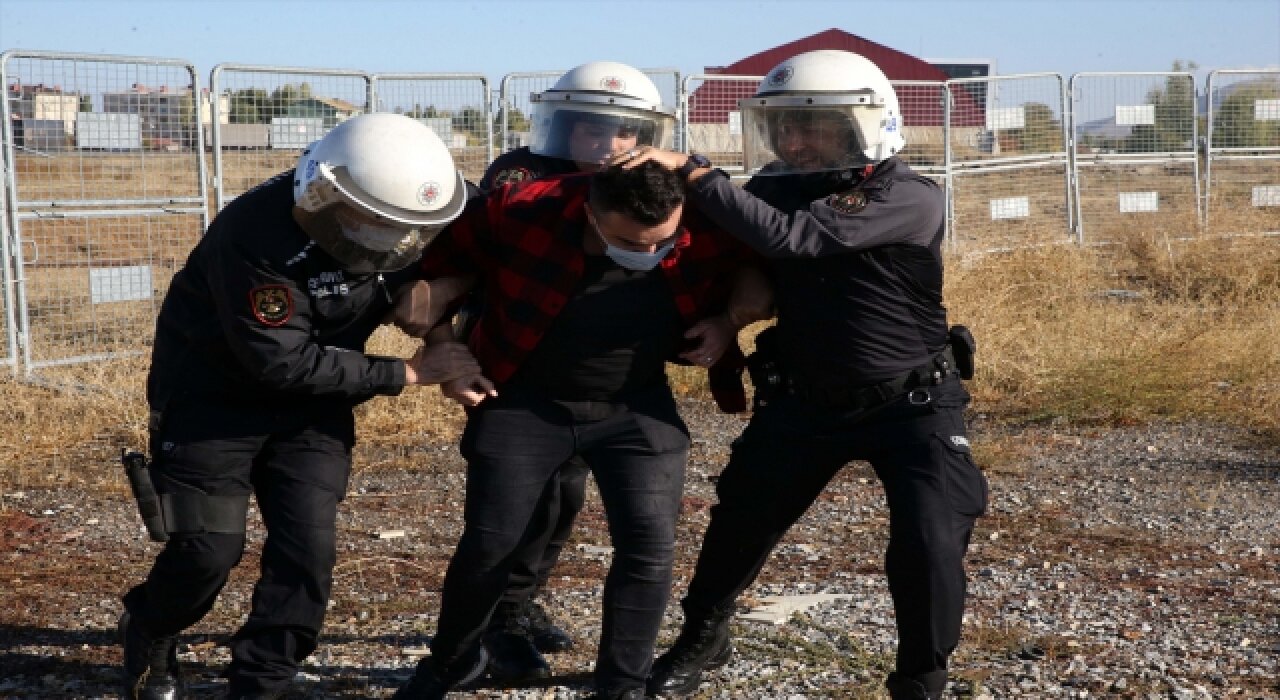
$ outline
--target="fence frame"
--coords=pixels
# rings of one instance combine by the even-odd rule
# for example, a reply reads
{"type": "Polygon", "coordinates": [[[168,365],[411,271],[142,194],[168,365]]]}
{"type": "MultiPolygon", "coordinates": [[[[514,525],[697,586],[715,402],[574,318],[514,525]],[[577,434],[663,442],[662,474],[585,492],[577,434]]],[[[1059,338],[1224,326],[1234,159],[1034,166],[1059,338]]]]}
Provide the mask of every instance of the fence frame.
{"type": "Polygon", "coordinates": [[[1086,243],[1082,201],[1080,190],[1080,174],[1081,160],[1076,136],[1078,124],[1077,95],[1077,81],[1083,78],[1116,77],[1183,77],[1190,81],[1192,98],[1191,129],[1192,150],[1127,154],[1091,154],[1090,158],[1085,159],[1085,166],[1185,163],[1189,162],[1192,167],[1192,181],[1197,221],[1202,220],[1201,181],[1196,145],[1198,141],[1198,101],[1195,97],[1195,80],[1193,74],[1183,71],[1136,71],[1132,72],[1081,72],[1072,74],[1068,84],[1071,120],[1069,149],[1071,157],[1071,182],[1076,219],[1075,236],[1081,244],[1086,243]]]}
{"type": "MultiPolygon", "coordinates": [[[[201,89],[199,77],[193,64],[183,59],[51,51],[8,50],[0,54],[0,82],[5,85],[6,95],[0,106],[0,130],[3,134],[4,192],[2,197],[8,232],[2,237],[6,286],[6,322],[11,315],[14,321],[6,332],[16,345],[10,344],[10,354],[20,356],[22,371],[28,381],[37,381],[36,369],[134,355],[145,350],[85,354],[51,360],[33,360],[31,315],[28,300],[22,222],[37,220],[179,214],[194,214],[199,216],[201,233],[209,224],[207,181],[199,104],[201,89]],[[109,199],[23,200],[19,196],[13,125],[8,96],[9,63],[16,59],[123,64],[137,66],[164,66],[184,70],[190,81],[195,136],[194,155],[197,194],[191,196],[171,196],[109,199]]],[[[15,373],[19,371],[18,357],[11,357],[15,373]]]]}
{"type": "Polygon", "coordinates": [[[211,109],[212,156],[214,165],[213,184],[216,211],[221,211],[225,205],[224,175],[221,143],[222,139],[219,107],[220,79],[224,73],[266,73],[270,74],[357,78],[365,82],[366,109],[375,104],[371,74],[358,70],[315,68],[229,63],[219,63],[211,69],[209,77],[211,109]]]}
{"type": "Polygon", "coordinates": [[[481,108],[485,122],[485,145],[486,161],[491,163],[494,158],[494,133],[492,96],[487,77],[481,73],[465,73],[429,72],[423,73],[403,72],[370,73],[370,112],[379,111],[378,81],[414,81],[475,80],[480,83],[482,94],[481,108]]]}
{"type": "Polygon", "coordinates": [[[1215,161],[1250,160],[1265,160],[1280,159],[1280,146],[1230,148],[1226,147],[1214,148],[1214,137],[1215,116],[1219,110],[1214,108],[1215,88],[1215,79],[1220,75],[1273,75],[1280,81],[1280,69],[1221,69],[1210,71],[1206,79],[1205,95],[1206,99],[1206,131],[1204,151],[1205,163],[1203,199],[1204,203],[1202,212],[1203,226],[1207,229],[1210,225],[1210,211],[1212,187],[1212,169],[1215,161]]]}
{"type": "MultiPolygon", "coordinates": [[[[948,234],[954,250],[958,244],[956,240],[954,180],[967,174],[973,174],[1063,166],[1063,200],[1066,217],[1065,236],[1076,240],[1073,201],[1070,134],[1069,125],[1071,105],[1067,98],[1066,85],[1062,75],[1055,72],[1031,73],[947,79],[947,121],[946,134],[947,152],[946,161],[948,192],[948,234]],[[1057,79],[1060,120],[1059,128],[1064,151],[1040,154],[1008,156],[978,160],[965,160],[956,157],[951,122],[954,104],[952,86],[987,82],[989,94],[997,89],[1000,82],[1032,78],[1050,78],[1057,79]]],[[[983,109],[991,109],[989,103],[983,109]]]]}

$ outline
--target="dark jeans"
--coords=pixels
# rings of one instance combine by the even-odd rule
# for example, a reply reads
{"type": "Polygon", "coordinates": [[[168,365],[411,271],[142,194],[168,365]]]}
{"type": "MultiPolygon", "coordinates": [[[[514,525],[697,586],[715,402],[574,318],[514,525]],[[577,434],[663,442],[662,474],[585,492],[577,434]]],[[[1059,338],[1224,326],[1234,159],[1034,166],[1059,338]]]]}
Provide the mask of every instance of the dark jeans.
{"type": "MultiPolygon", "coordinates": [[[[346,491],[355,431],[350,408],[309,416],[296,411],[273,412],[252,406],[229,407],[190,403],[169,407],[159,430],[152,435],[152,478],[158,493],[195,492],[218,496],[255,496],[267,531],[249,617],[231,641],[232,660],[227,673],[233,692],[248,692],[278,688],[291,682],[299,663],[315,649],[329,598],[336,555],[335,530],[337,506],[346,491]]],[[[125,606],[149,638],[176,635],[206,615],[243,553],[245,534],[203,533],[173,534],[156,559],[147,579],[124,595],[125,606]]]]}
{"type": "Polygon", "coordinates": [[[502,598],[504,603],[522,603],[533,598],[544,586],[564,546],[571,534],[573,522],[585,504],[585,491],[590,469],[581,457],[575,456],[563,464],[553,477],[536,509],[528,529],[528,538],[515,555],[510,576],[502,598]]]}
{"type": "Polygon", "coordinates": [[[464,532],[447,570],[438,629],[431,646],[437,663],[447,668],[470,655],[504,590],[517,551],[527,539],[535,511],[555,473],[571,456],[581,455],[590,466],[604,504],[615,554],[604,585],[602,635],[596,663],[596,684],[603,688],[642,688],[650,668],[654,646],[671,585],[675,530],[690,439],[667,387],[661,386],[620,404],[567,405],[511,389],[471,410],[461,443],[462,454],[469,462],[464,532]]]}
{"type": "Polygon", "coordinates": [[[816,499],[836,473],[851,460],[869,460],[884,487],[890,512],[889,541],[885,564],[899,631],[897,671],[912,676],[947,668],[947,660],[958,644],[966,587],[963,560],[976,518],[986,510],[988,484],[971,458],[962,411],[969,397],[956,378],[930,389],[933,399],[928,405],[910,405],[905,398],[867,415],[814,408],[787,394],[756,411],[735,448],[717,486],[719,502],[715,505],[685,604],[694,616],[731,608],[736,598],[757,578],[775,545],[816,499]]]}

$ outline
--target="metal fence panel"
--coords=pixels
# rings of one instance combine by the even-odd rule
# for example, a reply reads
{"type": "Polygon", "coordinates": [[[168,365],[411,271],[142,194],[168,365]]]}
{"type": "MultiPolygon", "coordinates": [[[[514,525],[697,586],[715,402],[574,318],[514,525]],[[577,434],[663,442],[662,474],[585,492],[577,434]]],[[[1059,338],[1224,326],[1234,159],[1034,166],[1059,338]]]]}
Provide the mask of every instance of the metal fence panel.
{"type": "Polygon", "coordinates": [[[384,73],[371,75],[374,98],[374,111],[405,114],[421,121],[433,129],[448,146],[457,166],[469,181],[478,182],[493,157],[493,132],[495,128],[487,79],[483,74],[467,73],[384,73]]]}
{"type": "Polygon", "coordinates": [[[294,167],[304,147],[347,118],[368,111],[372,100],[372,79],[367,73],[354,70],[259,66],[224,63],[213,67],[210,76],[212,149],[214,165],[215,208],[220,211],[227,202],[272,176],[294,167]]]}
{"type": "Polygon", "coordinates": [[[922,81],[891,81],[897,96],[903,121],[903,135],[906,145],[899,157],[920,174],[927,175],[945,185],[948,170],[947,155],[947,100],[948,94],[946,82],[922,81]]]}
{"type": "MultiPolygon", "coordinates": [[[[0,365],[8,366],[17,371],[17,339],[15,285],[13,277],[10,229],[10,218],[12,213],[8,205],[7,188],[7,167],[3,153],[0,153],[0,191],[0,283],[4,284],[0,292],[0,304],[3,308],[4,340],[3,355],[0,359],[0,365]]],[[[8,142],[6,133],[0,146],[6,146],[8,142]]]]}
{"type": "Polygon", "coordinates": [[[1157,229],[1177,237],[1197,234],[1200,220],[1199,162],[1196,151],[1198,125],[1194,77],[1188,73],[1077,73],[1070,78],[1073,177],[1078,236],[1091,243],[1116,241],[1135,231],[1157,229]]]}
{"type": "Polygon", "coordinates": [[[1071,236],[1072,212],[1069,202],[1069,160],[1066,145],[1066,104],[1063,78],[1056,73],[1031,74],[947,80],[949,103],[946,143],[950,183],[949,213],[952,243],[967,250],[984,250],[1067,242],[1071,236]]]}
{"type": "Polygon", "coordinates": [[[738,102],[754,95],[763,76],[731,75],[687,75],[682,85],[683,105],[681,116],[684,151],[704,154],[718,167],[738,179],[746,177],[743,161],[742,122],[738,102]]]}
{"type": "Polygon", "coordinates": [[[1206,82],[1207,107],[1207,149],[1205,185],[1205,218],[1208,229],[1216,233],[1280,233],[1280,70],[1217,70],[1210,73],[1206,82]]]}
{"type": "Polygon", "coordinates": [[[201,92],[192,64],[172,59],[11,50],[0,54],[0,80],[6,88],[3,112],[6,160],[10,165],[10,205],[18,209],[33,206],[149,206],[204,202],[205,184],[199,124],[209,120],[207,93],[201,92]]]}
{"type": "MultiPolygon", "coordinates": [[[[568,69],[557,71],[512,72],[504,76],[500,83],[495,151],[501,153],[527,145],[533,112],[532,94],[539,93],[551,88],[554,84],[568,69]]],[[[676,108],[680,103],[680,73],[673,68],[642,68],[638,69],[653,81],[666,106],[676,108]]]]}
{"type": "Polygon", "coordinates": [[[150,342],[155,310],[135,311],[139,302],[151,303],[157,281],[164,279],[155,257],[165,251],[180,264],[207,225],[208,213],[201,124],[213,119],[192,64],[174,59],[9,50],[0,56],[0,77],[6,88],[2,123],[5,170],[5,295],[8,344],[14,367],[21,365],[29,379],[45,368],[79,364],[84,373],[95,374],[96,365],[84,366],[89,360],[141,353],[150,342]]]}
{"type": "MultiPolygon", "coordinates": [[[[204,209],[181,210],[87,210],[63,212],[18,213],[24,253],[20,258],[23,285],[21,326],[24,330],[23,360],[27,372],[142,352],[149,346],[159,305],[174,272],[181,267],[203,231],[204,209]]],[[[73,368],[78,384],[91,384],[95,366],[73,368]]]]}

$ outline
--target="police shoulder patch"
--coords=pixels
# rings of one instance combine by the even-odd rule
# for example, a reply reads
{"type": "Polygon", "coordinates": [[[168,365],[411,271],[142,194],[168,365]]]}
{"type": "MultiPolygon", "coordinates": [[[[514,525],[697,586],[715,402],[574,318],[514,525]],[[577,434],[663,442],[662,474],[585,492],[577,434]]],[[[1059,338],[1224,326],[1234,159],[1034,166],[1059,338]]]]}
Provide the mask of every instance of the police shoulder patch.
{"type": "Polygon", "coordinates": [[[250,292],[251,309],[255,318],[265,325],[274,327],[282,325],[292,316],[294,305],[289,289],[283,285],[265,285],[253,288],[250,292]]]}
{"type": "Polygon", "coordinates": [[[517,167],[502,170],[496,173],[493,178],[492,187],[498,187],[510,183],[520,182],[526,180],[533,179],[532,172],[525,168],[517,167]]]}
{"type": "Polygon", "coordinates": [[[852,189],[846,191],[834,194],[829,196],[827,202],[829,206],[839,212],[846,214],[851,214],[858,213],[866,207],[868,202],[867,193],[860,189],[852,189]]]}

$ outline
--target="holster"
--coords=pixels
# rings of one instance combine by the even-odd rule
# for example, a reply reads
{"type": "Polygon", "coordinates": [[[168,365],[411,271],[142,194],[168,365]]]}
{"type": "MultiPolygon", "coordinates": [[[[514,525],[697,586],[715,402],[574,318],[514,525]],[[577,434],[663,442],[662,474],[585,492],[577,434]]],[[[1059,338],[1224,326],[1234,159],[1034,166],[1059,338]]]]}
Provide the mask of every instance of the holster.
{"type": "Polygon", "coordinates": [[[149,465],[145,455],[139,452],[122,449],[121,458],[141,518],[151,540],[158,542],[166,542],[169,538],[159,497],[155,490],[150,477],[149,465]]]}
{"type": "Polygon", "coordinates": [[[976,340],[968,328],[962,325],[954,325],[949,330],[949,344],[954,357],[955,368],[960,377],[965,380],[973,379],[975,367],[976,340]]]}

